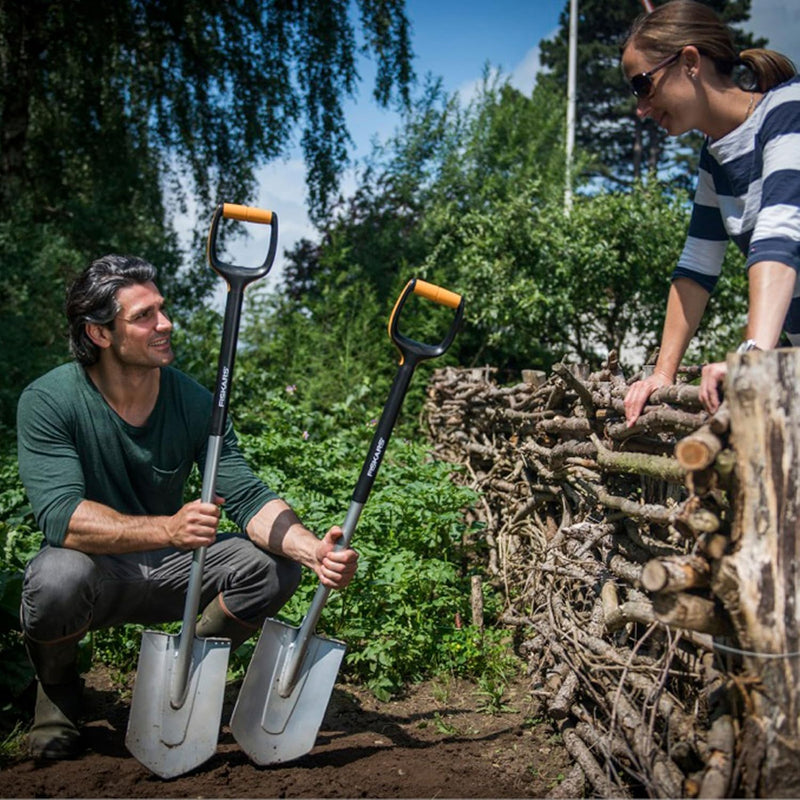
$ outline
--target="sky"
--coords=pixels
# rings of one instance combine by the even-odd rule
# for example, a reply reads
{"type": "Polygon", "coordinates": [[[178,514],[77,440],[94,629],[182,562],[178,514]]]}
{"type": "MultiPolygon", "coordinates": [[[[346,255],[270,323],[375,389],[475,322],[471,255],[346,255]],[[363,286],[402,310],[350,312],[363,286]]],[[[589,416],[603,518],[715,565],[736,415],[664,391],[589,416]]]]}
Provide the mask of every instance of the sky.
{"type": "MultiPolygon", "coordinates": [[[[444,91],[451,93],[458,92],[467,100],[479,85],[486,64],[500,70],[520,91],[531,92],[538,67],[539,41],[553,37],[558,28],[559,16],[570,0],[419,0],[406,0],[406,11],[410,21],[415,73],[420,80],[428,73],[442,78],[444,91]]],[[[272,287],[279,281],[284,260],[282,253],[303,237],[316,238],[305,210],[304,165],[297,149],[286,158],[269,164],[258,173],[260,190],[257,205],[275,210],[279,220],[278,256],[267,280],[272,287]]],[[[769,40],[769,46],[790,57],[800,69],[800,0],[752,0],[749,30],[769,40]]],[[[369,154],[373,138],[385,139],[399,122],[395,114],[379,109],[371,98],[372,76],[369,63],[362,63],[360,69],[363,79],[355,101],[348,101],[346,108],[347,120],[354,143],[351,159],[360,159],[369,154]]],[[[257,265],[262,258],[263,242],[251,237],[231,247],[231,262],[244,265],[257,265]]],[[[352,174],[344,175],[343,189],[353,188],[352,174]]]]}

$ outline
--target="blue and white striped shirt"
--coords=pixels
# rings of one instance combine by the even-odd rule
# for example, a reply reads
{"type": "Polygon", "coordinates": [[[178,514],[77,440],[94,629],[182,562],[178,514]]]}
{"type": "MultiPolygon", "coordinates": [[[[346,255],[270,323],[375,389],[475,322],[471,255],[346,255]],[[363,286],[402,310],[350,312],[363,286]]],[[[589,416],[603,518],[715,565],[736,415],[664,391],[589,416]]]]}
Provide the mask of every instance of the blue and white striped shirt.
{"type": "MultiPolygon", "coordinates": [[[[749,119],[717,141],[706,140],[700,154],[698,182],[687,240],[672,278],[689,277],[711,292],[717,282],[728,241],[732,240],[746,256],[746,268],[760,261],[776,261],[787,264],[800,272],[800,75],[768,91],[749,119]]],[[[787,333],[800,334],[800,273],[785,327],[787,333]]]]}

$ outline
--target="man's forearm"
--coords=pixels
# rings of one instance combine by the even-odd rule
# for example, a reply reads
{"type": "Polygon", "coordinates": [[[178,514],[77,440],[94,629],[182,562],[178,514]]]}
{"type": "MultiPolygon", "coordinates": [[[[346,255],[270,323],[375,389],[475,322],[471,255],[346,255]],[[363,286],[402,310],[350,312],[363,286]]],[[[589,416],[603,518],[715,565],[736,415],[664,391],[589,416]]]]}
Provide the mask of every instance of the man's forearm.
{"type": "Polygon", "coordinates": [[[315,570],[318,563],[317,553],[320,540],[300,522],[299,518],[286,502],[280,499],[273,499],[265,504],[251,520],[247,527],[247,534],[258,546],[274,554],[284,556],[315,570]]]}
{"type": "Polygon", "coordinates": [[[93,554],[117,554],[152,550],[170,546],[180,549],[191,550],[211,544],[215,540],[220,514],[219,506],[214,503],[206,503],[196,500],[185,504],[172,516],[130,515],[122,514],[100,503],[84,500],[73,513],[63,545],[70,548],[93,554]]]}
{"type": "Polygon", "coordinates": [[[169,517],[124,515],[105,505],[84,499],[78,506],[71,517],[63,545],[67,548],[79,550],[86,553],[100,555],[144,551],[169,546],[168,525],[169,517]]]}

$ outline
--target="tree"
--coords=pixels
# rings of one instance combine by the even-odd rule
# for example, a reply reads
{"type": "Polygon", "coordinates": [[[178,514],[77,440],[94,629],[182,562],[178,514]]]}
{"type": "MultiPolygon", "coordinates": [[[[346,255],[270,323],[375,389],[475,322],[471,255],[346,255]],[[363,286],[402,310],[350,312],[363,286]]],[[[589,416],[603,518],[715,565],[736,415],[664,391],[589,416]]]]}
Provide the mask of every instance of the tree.
{"type": "MultiPolygon", "coordinates": [[[[461,364],[490,364],[510,374],[524,368],[547,368],[566,355],[597,365],[611,347],[620,350],[628,366],[638,365],[659,341],[670,277],[685,240],[689,209],[686,193],[654,180],[618,192],[576,193],[571,214],[565,215],[563,201],[565,170],[563,98],[543,82],[528,97],[506,84],[488,83],[467,109],[433,92],[416,105],[400,130],[375,157],[356,191],[323,229],[320,243],[305,242],[295,250],[288,294],[276,319],[304,345],[310,363],[331,344],[313,339],[322,332],[337,345],[378,331],[402,282],[415,275],[462,293],[467,300],[466,322],[449,353],[461,364]],[[344,298],[366,297],[346,316],[333,311],[344,298]],[[288,329],[287,305],[300,317],[288,329]]],[[[691,355],[719,353],[738,337],[747,295],[740,254],[732,248],[691,355]]],[[[270,325],[259,319],[260,352],[270,325]]],[[[420,335],[436,340],[432,322],[420,335]]],[[[419,325],[428,326],[429,314],[420,314],[419,325]]],[[[577,174],[586,160],[578,153],[577,174]]],[[[274,352],[288,349],[288,340],[274,352]]]]}
{"type": "MultiPolygon", "coordinates": [[[[636,184],[631,191],[576,195],[568,217],[559,202],[537,202],[531,186],[519,186],[519,194],[496,205],[490,218],[472,211],[453,221],[450,238],[430,254],[426,265],[433,275],[451,275],[450,280],[468,299],[469,332],[461,353],[477,365],[485,363],[518,373],[521,368],[547,369],[565,355],[596,367],[612,347],[619,352],[628,367],[638,366],[658,342],[663,321],[670,276],[682,248],[689,217],[685,195],[672,195],[657,181],[636,184]]],[[[692,353],[724,353],[731,342],[738,341],[746,297],[745,279],[740,253],[729,247],[724,273],[692,353]]]]}
{"type": "MultiPolygon", "coordinates": [[[[219,196],[250,196],[255,167],[285,150],[295,125],[302,123],[302,144],[307,163],[311,210],[323,210],[345,159],[348,137],[342,109],[343,99],[354,94],[357,79],[355,29],[345,0],[283,2],[279,0],[137,0],[100,4],[86,0],[15,2],[3,0],[0,4],[0,111],[2,199],[8,204],[25,180],[45,178],[37,168],[47,156],[74,157],[54,150],[69,144],[69,151],[113,153],[120,134],[126,134],[163,169],[171,169],[171,160],[189,171],[196,192],[205,204],[219,196]]],[[[365,37],[363,50],[378,58],[374,98],[384,106],[397,97],[405,102],[411,77],[408,23],[401,0],[360,0],[357,4],[365,37]]]]}
{"type": "Polygon", "coordinates": [[[396,281],[406,264],[420,264],[428,248],[420,222],[440,180],[440,173],[447,160],[446,153],[456,147],[463,116],[457,103],[443,93],[441,81],[427,78],[421,92],[403,116],[396,132],[385,144],[376,144],[359,177],[358,186],[351,196],[339,199],[325,220],[318,225],[321,236],[320,245],[303,239],[288,255],[285,284],[285,292],[302,306],[318,295],[323,289],[340,280],[343,274],[347,283],[366,284],[376,291],[379,302],[387,301],[394,292],[396,281]]]}
{"type": "Polygon", "coordinates": [[[0,323],[9,335],[0,354],[0,367],[8,380],[0,394],[0,418],[9,421],[17,393],[33,375],[65,357],[61,306],[65,283],[92,258],[112,251],[137,253],[159,265],[161,286],[178,308],[193,308],[214,280],[206,268],[185,272],[166,197],[184,205],[190,196],[203,219],[220,199],[248,202],[254,196],[256,168],[288,149],[295,129],[300,127],[312,213],[323,214],[347,157],[348,138],[342,102],[356,91],[356,55],[360,49],[378,60],[373,96],[379,104],[404,103],[412,80],[408,25],[402,0],[234,0],[124,0],[101,4],[86,0],[0,0],[0,323]],[[359,13],[364,45],[358,43],[352,13],[359,13]]]}
{"type": "MultiPolygon", "coordinates": [[[[695,154],[699,149],[699,138],[692,135],[668,142],[665,132],[649,119],[643,121],[637,118],[635,101],[619,67],[620,48],[632,23],[643,10],[640,0],[624,0],[610,4],[601,0],[579,0],[576,115],[576,143],[594,157],[591,172],[616,186],[625,185],[657,173],[688,160],[690,168],[681,170],[685,186],[694,172],[695,154]]],[[[541,41],[541,63],[548,71],[540,78],[563,92],[567,78],[567,56],[569,36],[569,1],[560,15],[560,28],[554,39],[541,41]]],[[[706,0],[728,24],[744,22],[749,19],[751,0],[706,0]]],[[[733,27],[738,49],[763,45],[763,41],[733,27]]]]}
{"type": "MultiPolygon", "coordinates": [[[[521,252],[535,206],[551,201],[562,203],[564,174],[563,103],[542,89],[527,97],[507,84],[487,78],[477,98],[466,107],[442,94],[439,82],[430,82],[392,138],[375,151],[354,195],[341,203],[322,230],[319,245],[304,241],[292,252],[286,290],[295,311],[303,317],[300,326],[311,334],[321,331],[331,332],[331,309],[344,292],[375,299],[372,328],[382,334],[382,324],[403,284],[411,277],[427,277],[457,291],[474,286],[456,269],[461,249],[469,249],[479,237],[485,242],[495,241],[492,234],[498,215],[512,205],[527,222],[518,227],[519,236],[509,243],[508,260],[513,261],[521,252]]],[[[461,362],[484,355],[485,330],[475,325],[480,297],[474,294],[468,323],[449,353],[461,362]]],[[[419,325],[418,337],[438,342],[440,321],[426,309],[417,314],[409,307],[403,322],[419,325]]],[[[513,339],[492,353],[507,363],[507,354],[520,340],[513,339]]],[[[337,335],[336,341],[347,341],[350,324],[337,335]]],[[[324,341],[308,348],[316,354],[325,350],[324,341]]],[[[508,308],[508,314],[519,314],[518,306],[508,308]]]]}

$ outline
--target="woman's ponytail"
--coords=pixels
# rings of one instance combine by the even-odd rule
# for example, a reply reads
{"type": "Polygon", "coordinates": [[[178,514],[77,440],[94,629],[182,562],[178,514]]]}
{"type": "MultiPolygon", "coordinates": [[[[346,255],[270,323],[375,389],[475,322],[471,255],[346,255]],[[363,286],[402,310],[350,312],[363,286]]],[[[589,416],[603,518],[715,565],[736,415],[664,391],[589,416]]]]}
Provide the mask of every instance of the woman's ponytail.
{"type": "Polygon", "coordinates": [[[797,74],[795,66],[789,58],[773,50],[758,48],[753,48],[741,52],[739,56],[740,62],[753,76],[753,85],[746,88],[761,92],[765,92],[777,85],[790,79],[797,74]]]}

